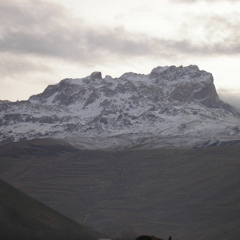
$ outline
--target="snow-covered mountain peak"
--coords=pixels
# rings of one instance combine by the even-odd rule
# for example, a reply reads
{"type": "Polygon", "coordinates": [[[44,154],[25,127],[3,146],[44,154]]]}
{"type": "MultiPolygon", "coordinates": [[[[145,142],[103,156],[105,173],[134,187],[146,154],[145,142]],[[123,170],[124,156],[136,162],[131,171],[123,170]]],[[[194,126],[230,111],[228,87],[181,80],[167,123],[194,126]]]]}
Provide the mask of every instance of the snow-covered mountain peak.
{"type": "Polygon", "coordinates": [[[189,65],[191,66],[184,67],[182,66],[178,67],[174,66],[166,67],[157,67],[152,70],[150,74],[150,78],[155,79],[157,79],[158,83],[163,82],[174,82],[176,85],[176,82],[192,82],[196,83],[196,81],[202,81],[202,82],[211,80],[213,83],[213,79],[211,74],[205,71],[201,70],[199,70],[198,66],[194,65],[189,65]]]}
{"type": "Polygon", "coordinates": [[[108,98],[109,96],[113,96],[117,94],[132,94],[132,96],[137,96],[141,95],[141,90],[145,89],[143,95],[145,95],[146,91],[151,92],[154,85],[155,95],[160,94],[165,94],[164,98],[165,100],[170,98],[175,101],[181,101],[179,102],[187,101],[202,100],[206,102],[211,98],[211,102],[218,99],[218,97],[213,84],[213,78],[211,74],[204,71],[200,71],[197,66],[192,65],[187,67],[177,67],[173,66],[167,67],[158,67],[153,69],[148,75],[129,72],[124,74],[118,78],[112,78],[110,75],[103,78],[101,72],[93,72],[91,75],[84,78],[76,79],[65,79],[57,84],[48,86],[43,93],[30,97],[29,101],[33,103],[40,102],[46,104],[56,104],[67,105],[75,103],[77,101],[86,99],[89,94],[108,98]]]}
{"type": "MultiPolygon", "coordinates": [[[[149,74],[125,73],[118,78],[107,76],[103,78],[101,72],[94,72],[86,77],[74,79],[67,78],[54,85],[50,85],[41,93],[30,97],[28,101],[13,103],[1,103],[0,114],[0,141],[4,142],[11,141],[17,141],[21,139],[30,139],[38,137],[56,137],[69,139],[73,137],[84,139],[91,137],[98,140],[97,136],[111,138],[115,136],[135,136],[131,141],[135,142],[146,137],[154,136],[154,145],[157,138],[177,139],[181,137],[212,139],[215,135],[239,137],[240,127],[239,118],[240,114],[236,109],[220,100],[214,86],[212,74],[202,70],[194,65],[185,67],[167,66],[154,68],[149,74]]],[[[108,147],[112,147],[112,141],[108,142],[108,147]]]]}

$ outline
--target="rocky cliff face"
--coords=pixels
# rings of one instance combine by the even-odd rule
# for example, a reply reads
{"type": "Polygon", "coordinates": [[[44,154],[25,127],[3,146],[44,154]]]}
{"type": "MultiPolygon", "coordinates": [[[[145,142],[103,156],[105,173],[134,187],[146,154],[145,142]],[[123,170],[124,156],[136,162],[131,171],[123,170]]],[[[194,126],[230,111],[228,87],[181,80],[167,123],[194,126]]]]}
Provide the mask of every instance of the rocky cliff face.
{"type": "Polygon", "coordinates": [[[125,73],[120,78],[114,78],[107,76],[103,78],[101,72],[95,72],[85,78],[77,79],[64,79],[60,83],[48,86],[43,93],[32,96],[26,101],[12,103],[8,102],[0,102],[0,127],[1,131],[0,142],[17,141],[27,139],[51,137],[64,138],[75,143],[80,142],[82,147],[100,147],[101,148],[110,147],[122,145],[122,141],[133,146],[143,142],[146,147],[157,146],[164,146],[162,139],[194,138],[209,139],[219,136],[238,138],[240,130],[240,114],[236,109],[220,100],[215,89],[212,75],[206,71],[202,71],[196,66],[191,65],[187,67],[158,67],[153,69],[150,74],[125,73]],[[110,139],[104,146],[99,139],[110,139]],[[79,139],[84,139],[85,143],[90,142],[87,146],[79,139]],[[93,143],[93,138],[98,141],[93,143]],[[120,140],[120,136],[125,138],[120,140]]]}

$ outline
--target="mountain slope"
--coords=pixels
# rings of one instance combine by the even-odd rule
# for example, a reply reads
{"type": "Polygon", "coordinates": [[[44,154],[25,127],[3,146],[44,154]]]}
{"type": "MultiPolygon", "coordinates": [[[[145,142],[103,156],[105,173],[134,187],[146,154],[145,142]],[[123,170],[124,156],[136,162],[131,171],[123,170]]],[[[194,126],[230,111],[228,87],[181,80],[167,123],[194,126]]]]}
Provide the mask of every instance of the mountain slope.
{"type": "Polygon", "coordinates": [[[91,240],[98,239],[101,235],[87,227],[80,225],[34,199],[30,197],[1,180],[0,181],[0,239],[25,239],[23,240],[31,239],[47,240],[48,239],[87,239],[91,240]]]}
{"type": "Polygon", "coordinates": [[[240,212],[239,200],[240,196],[239,155],[239,145],[221,146],[215,146],[206,148],[186,149],[180,149],[176,148],[166,149],[119,151],[96,151],[78,150],[62,142],[44,139],[3,145],[0,148],[0,177],[32,196],[72,218],[99,231],[104,232],[112,236],[128,236],[130,240],[141,234],[147,234],[161,236],[166,240],[170,234],[174,239],[216,240],[220,238],[237,239],[240,233],[240,226],[239,222],[240,212]]]}
{"type": "Polygon", "coordinates": [[[176,145],[196,145],[214,138],[221,140],[234,139],[239,139],[240,131],[240,114],[238,110],[219,99],[210,73],[201,70],[196,66],[191,65],[187,67],[156,67],[148,74],[125,73],[120,78],[114,78],[107,76],[103,78],[101,72],[95,72],[85,78],[77,79],[64,79],[60,83],[48,86],[44,92],[30,97],[28,101],[17,102],[13,103],[5,102],[0,103],[0,141],[3,143],[28,139],[52,137],[64,139],[83,148],[115,148],[119,148],[125,140],[131,138],[126,146],[138,147],[141,142],[148,148],[176,145]],[[98,138],[104,138],[107,145],[99,144],[98,138]],[[85,142],[80,141],[85,137],[85,142]]]}

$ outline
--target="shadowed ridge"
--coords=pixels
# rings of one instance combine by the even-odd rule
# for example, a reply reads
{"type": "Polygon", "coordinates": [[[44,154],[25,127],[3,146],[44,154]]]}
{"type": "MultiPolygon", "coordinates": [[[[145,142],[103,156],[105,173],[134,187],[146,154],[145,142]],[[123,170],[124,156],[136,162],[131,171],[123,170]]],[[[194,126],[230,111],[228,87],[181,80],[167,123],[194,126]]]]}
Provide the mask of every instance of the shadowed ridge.
{"type": "Polygon", "coordinates": [[[80,239],[93,240],[98,239],[103,235],[93,230],[86,226],[81,225],[34,199],[3,181],[0,179],[0,239],[19,239],[17,240],[26,239],[46,240],[63,239],[80,239]]]}
{"type": "MultiPolygon", "coordinates": [[[[162,240],[164,239],[153,236],[142,235],[140,235],[142,236],[138,236],[135,240],[162,240]]],[[[168,240],[172,240],[171,235],[168,240]]]]}

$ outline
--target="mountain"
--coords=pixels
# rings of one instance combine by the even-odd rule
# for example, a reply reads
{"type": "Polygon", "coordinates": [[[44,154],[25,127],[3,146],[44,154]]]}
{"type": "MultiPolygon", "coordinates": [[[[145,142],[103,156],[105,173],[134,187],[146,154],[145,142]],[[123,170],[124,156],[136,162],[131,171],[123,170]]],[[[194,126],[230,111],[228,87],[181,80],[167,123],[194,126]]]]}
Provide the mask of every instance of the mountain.
{"type": "MultiPolygon", "coordinates": [[[[96,230],[115,238],[134,240],[136,236],[144,234],[153,235],[166,239],[171,235],[174,240],[189,239],[202,240],[239,239],[240,231],[240,204],[239,145],[215,146],[204,148],[171,148],[112,151],[100,150],[83,150],[77,149],[62,141],[50,139],[41,139],[1,145],[0,150],[0,178],[56,210],[73,219],[96,230]]],[[[5,202],[9,205],[13,200],[18,208],[22,207],[20,197],[9,195],[5,202]]],[[[30,210],[35,212],[39,210],[37,216],[44,221],[49,214],[37,207],[30,210]]],[[[0,184],[0,191],[4,188],[0,184]]],[[[0,195],[0,201],[4,200],[0,195]]],[[[28,210],[32,204],[28,204],[28,210]]]]}
{"type": "Polygon", "coordinates": [[[0,182],[0,239],[19,240],[26,240],[30,239],[43,240],[52,240],[67,239],[72,240],[81,239],[96,240],[100,237],[104,236],[85,226],[79,224],[41,203],[3,181],[1,179],[0,182]]]}
{"type": "Polygon", "coordinates": [[[126,148],[156,148],[166,146],[200,146],[215,142],[240,140],[240,114],[239,110],[220,100],[216,91],[213,81],[213,76],[208,72],[201,70],[196,66],[192,65],[186,67],[155,67],[149,74],[125,73],[117,79],[107,76],[103,78],[101,72],[94,72],[89,76],[79,79],[64,79],[60,83],[48,86],[42,93],[30,97],[28,101],[12,102],[0,101],[0,142],[4,143],[39,138],[47,138],[51,137],[65,140],[83,149],[126,148]]]}

